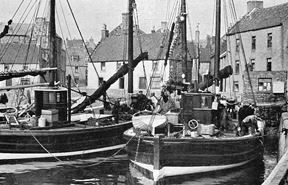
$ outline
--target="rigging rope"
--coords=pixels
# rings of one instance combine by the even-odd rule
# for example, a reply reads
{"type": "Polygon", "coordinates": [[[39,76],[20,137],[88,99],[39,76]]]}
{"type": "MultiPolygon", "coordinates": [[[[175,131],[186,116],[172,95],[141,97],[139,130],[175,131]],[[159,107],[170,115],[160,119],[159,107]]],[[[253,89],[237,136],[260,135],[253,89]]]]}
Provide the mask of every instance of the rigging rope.
{"type": "MultiPolygon", "coordinates": [[[[242,51],[245,64],[245,68],[246,70],[249,83],[253,99],[255,107],[256,106],[257,106],[256,100],[252,84],[250,74],[248,67],[248,65],[245,52],[243,44],[242,36],[241,36],[239,24],[236,23],[236,28],[238,33],[239,31],[239,37],[241,49],[242,51]]],[[[237,17],[234,1],[235,0],[231,0],[233,10],[235,17],[237,17]]]]}
{"type": "Polygon", "coordinates": [[[84,44],[86,50],[90,60],[95,71],[98,78],[99,79],[100,77],[96,68],[93,61],[90,53],[85,42],[83,37],[82,32],[81,32],[75,17],[74,13],[68,0],[66,0],[67,3],[73,18],[76,25],[78,31],[84,44]]]}
{"type": "Polygon", "coordinates": [[[16,14],[20,8],[24,1],[25,0],[22,0],[20,4],[13,15],[11,19],[13,20],[16,14]]]}
{"type": "MultiPolygon", "coordinates": [[[[0,58],[0,63],[4,63],[3,62],[2,60],[5,54],[12,43],[13,42],[11,42],[19,31],[25,20],[26,19],[28,14],[30,13],[31,9],[30,9],[28,13],[24,19],[20,24],[18,23],[12,33],[12,37],[9,37],[8,41],[5,44],[3,48],[1,48],[0,55],[1,55],[0,58]]],[[[32,2],[31,0],[28,5],[25,9],[20,18],[19,23],[23,17],[28,9],[32,2]]],[[[36,2],[36,0],[32,6],[33,7],[36,2]]]]}

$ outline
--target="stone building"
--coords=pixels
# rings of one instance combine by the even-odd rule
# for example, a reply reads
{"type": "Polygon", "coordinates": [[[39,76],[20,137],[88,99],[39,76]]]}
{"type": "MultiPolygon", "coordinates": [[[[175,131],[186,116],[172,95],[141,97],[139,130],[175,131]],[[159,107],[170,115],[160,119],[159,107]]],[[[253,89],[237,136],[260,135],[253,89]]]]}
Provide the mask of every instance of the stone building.
{"type": "MultiPolygon", "coordinates": [[[[72,78],[72,86],[87,86],[88,69],[87,69],[89,58],[87,51],[83,42],[81,39],[76,39],[70,40],[66,39],[67,45],[67,49],[66,53],[67,53],[66,71],[66,75],[70,74],[72,78]]],[[[88,42],[85,43],[89,51],[89,53],[92,53],[96,46],[94,42],[93,38],[90,38],[88,42]]]]}
{"type": "Polygon", "coordinates": [[[242,17],[229,31],[226,38],[228,46],[227,51],[232,55],[223,55],[222,66],[225,62],[228,64],[232,64],[234,75],[227,79],[223,93],[229,94],[229,92],[233,92],[231,97],[235,97],[239,100],[253,100],[253,91],[257,104],[262,104],[274,102],[282,102],[285,100],[287,84],[288,37],[288,3],[278,5],[273,7],[263,8],[263,1],[247,1],[247,14],[242,17]]]}

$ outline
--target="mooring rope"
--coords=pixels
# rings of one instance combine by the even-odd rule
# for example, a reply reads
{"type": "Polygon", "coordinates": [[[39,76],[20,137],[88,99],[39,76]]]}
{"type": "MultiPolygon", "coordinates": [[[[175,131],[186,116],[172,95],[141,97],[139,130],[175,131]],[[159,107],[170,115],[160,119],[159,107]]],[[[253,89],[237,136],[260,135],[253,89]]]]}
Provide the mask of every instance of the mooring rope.
{"type": "MultiPolygon", "coordinates": [[[[125,148],[128,143],[129,145],[129,142],[137,135],[132,136],[125,144],[124,147],[122,147],[113,154],[110,156],[106,158],[102,161],[95,163],[87,165],[83,165],[67,164],[70,166],[78,168],[83,168],[95,166],[99,165],[103,163],[112,158],[113,158],[125,148]]],[[[50,152],[49,151],[46,147],[42,145],[38,139],[34,136],[30,129],[28,129],[28,130],[31,135],[35,140],[42,148],[44,150],[59,162],[65,162],[63,161],[56,156],[50,152]]]]}

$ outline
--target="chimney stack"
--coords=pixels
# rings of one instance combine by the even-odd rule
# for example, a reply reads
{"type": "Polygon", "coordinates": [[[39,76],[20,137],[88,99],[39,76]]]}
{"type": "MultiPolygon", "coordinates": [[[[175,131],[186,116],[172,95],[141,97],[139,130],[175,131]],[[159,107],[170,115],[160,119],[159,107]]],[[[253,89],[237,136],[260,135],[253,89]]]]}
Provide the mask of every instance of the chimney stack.
{"type": "Polygon", "coordinates": [[[263,1],[261,0],[248,0],[247,3],[247,13],[251,12],[254,8],[261,9],[263,8],[263,1]]]}
{"type": "Polygon", "coordinates": [[[162,21],[161,24],[161,32],[163,33],[168,30],[167,23],[167,21],[162,21]]]}
{"type": "Polygon", "coordinates": [[[128,28],[128,19],[129,13],[122,13],[122,29],[124,33],[128,33],[128,30],[127,32],[128,28]]]}
{"type": "Polygon", "coordinates": [[[109,37],[109,30],[107,30],[107,25],[105,24],[104,23],[103,28],[101,31],[101,40],[105,39],[105,38],[109,37]]]}

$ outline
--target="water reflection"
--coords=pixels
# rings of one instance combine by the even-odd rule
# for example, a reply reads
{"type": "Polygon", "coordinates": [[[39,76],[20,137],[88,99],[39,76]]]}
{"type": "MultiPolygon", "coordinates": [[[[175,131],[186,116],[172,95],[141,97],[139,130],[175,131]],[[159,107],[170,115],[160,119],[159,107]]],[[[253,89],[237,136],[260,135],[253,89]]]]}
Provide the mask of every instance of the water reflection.
{"type": "Polygon", "coordinates": [[[0,184],[10,185],[11,184],[32,185],[47,184],[51,185],[68,184],[78,185],[86,184],[109,185],[122,185],[126,184],[133,185],[144,185],[155,184],[175,185],[179,184],[188,185],[192,184],[201,185],[260,185],[272,170],[276,164],[277,137],[265,139],[265,147],[264,158],[262,159],[238,168],[217,172],[210,173],[189,175],[165,178],[158,182],[154,182],[141,173],[129,163],[126,155],[118,156],[115,158],[107,160],[107,158],[95,158],[83,160],[78,160],[62,162],[34,162],[18,164],[14,164],[0,165],[0,184]]]}
{"type": "Polygon", "coordinates": [[[212,185],[232,185],[230,184],[237,185],[259,185],[263,182],[265,170],[264,164],[263,160],[259,159],[259,160],[255,161],[240,168],[233,169],[207,173],[203,174],[194,174],[182,176],[168,177],[162,179],[158,182],[155,182],[148,177],[144,177],[142,173],[131,163],[129,165],[130,174],[131,176],[129,184],[134,185],[134,184],[157,185],[183,184],[212,185]]]}

